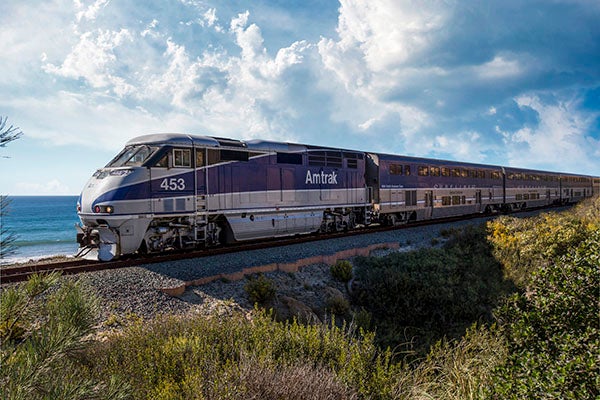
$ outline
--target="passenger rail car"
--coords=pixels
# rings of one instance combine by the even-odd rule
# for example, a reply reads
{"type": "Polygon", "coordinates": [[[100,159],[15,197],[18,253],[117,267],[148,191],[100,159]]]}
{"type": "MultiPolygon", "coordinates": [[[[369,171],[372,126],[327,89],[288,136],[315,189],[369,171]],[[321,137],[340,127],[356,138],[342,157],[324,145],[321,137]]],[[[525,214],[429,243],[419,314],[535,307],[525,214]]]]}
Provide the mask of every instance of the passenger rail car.
{"type": "Polygon", "coordinates": [[[126,254],[163,251],[174,248],[200,247],[253,239],[352,229],[358,225],[368,225],[374,222],[394,225],[418,220],[578,201],[598,191],[590,176],[570,175],[505,167],[390,155],[261,140],[242,141],[222,138],[179,134],[154,134],[131,139],[122,151],[103,168],[95,172],[82,191],[77,204],[81,224],[78,228],[79,257],[106,261],[126,254]]]}

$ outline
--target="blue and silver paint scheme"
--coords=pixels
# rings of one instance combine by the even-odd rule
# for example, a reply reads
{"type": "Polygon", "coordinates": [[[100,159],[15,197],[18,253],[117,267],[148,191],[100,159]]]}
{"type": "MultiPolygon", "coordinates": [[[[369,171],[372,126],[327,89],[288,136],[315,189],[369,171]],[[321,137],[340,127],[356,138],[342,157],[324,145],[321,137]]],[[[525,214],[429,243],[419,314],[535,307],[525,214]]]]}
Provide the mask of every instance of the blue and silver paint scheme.
{"type": "Polygon", "coordinates": [[[358,223],[356,213],[365,214],[370,202],[364,179],[364,160],[349,166],[308,165],[307,159],[311,152],[321,150],[302,145],[258,140],[245,142],[208,137],[173,134],[144,136],[133,139],[126,144],[125,150],[104,168],[97,171],[86,184],[79,201],[79,214],[82,224],[79,230],[81,256],[106,260],[143,249],[157,251],[176,246],[181,247],[216,244],[223,241],[246,240],[308,233],[320,230],[348,229],[358,223]],[[146,146],[152,150],[146,159],[138,165],[119,165],[119,159],[134,153],[136,146],[146,146]],[[178,165],[172,161],[183,152],[192,159],[187,165],[178,165]]]}

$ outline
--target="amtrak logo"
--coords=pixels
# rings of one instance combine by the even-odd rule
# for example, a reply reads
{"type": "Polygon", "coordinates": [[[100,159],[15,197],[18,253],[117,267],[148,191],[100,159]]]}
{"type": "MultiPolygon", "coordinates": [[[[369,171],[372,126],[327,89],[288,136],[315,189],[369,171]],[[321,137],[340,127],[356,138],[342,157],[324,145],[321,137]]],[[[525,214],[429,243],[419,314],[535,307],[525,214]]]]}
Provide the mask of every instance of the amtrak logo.
{"type": "Polygon", "coordinates": [[[313,173],[309,170],[306,175],[305,184],[338,184],[337,179],[337,175],[335,171],[328,174],[322,171],[319,173],[313,173]]]}

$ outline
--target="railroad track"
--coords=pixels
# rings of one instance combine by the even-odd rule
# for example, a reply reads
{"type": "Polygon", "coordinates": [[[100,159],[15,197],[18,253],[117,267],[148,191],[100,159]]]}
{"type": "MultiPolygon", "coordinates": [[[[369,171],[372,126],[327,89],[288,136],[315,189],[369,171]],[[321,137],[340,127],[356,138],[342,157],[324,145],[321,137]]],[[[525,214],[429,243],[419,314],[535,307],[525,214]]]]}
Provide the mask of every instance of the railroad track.
{"type": "MultiPolygon", "coordinates": [[[[0,269],[0,284],[26,281],[33,274],[57,272],[66,275],[103,270],[129,267],[147,264],[153,264],[179,260],[205,257],[238,252],[278,247],[321,240],[327,240],[342,237],[374,233],[392,230],[412,228],[420,226],[433,225],[470,219],[486,218],[490,215],[473,214],[469,216],[461,216],[414,222],[398,226],[371,226],[367,228],[361,228],[346,232],[324,233],[290,238],[253,241],[219,247],[188,251],[174,251],[158,255],[136,256],[128,256],[119,260],[107,262],[94,261],[79,259],[49,263],[8,266],[0,269]]],[[[534,208],[513,213],[537,211],[534,208]]]]}
{"type": "Polygon", "coordinates": [[[179,251],[175,250],[164,254],[141,256],[128,256],[120,260],[105,262],[78,259],[69,261],[11,266],[0,268],[0,284],[26,281],[32,274],[59,272],[65,275],[111,269],[122,268],[148,264],[153,264],[179,260],[205,257],[238,252],[262,249],[336,238],[384,231],[398,228],[396,227],[379,227],[377,228],[366,228],[345,232],[311,235],[275,240],[267,240],[255,241],[232,245],[198,250],[179,251]]]}

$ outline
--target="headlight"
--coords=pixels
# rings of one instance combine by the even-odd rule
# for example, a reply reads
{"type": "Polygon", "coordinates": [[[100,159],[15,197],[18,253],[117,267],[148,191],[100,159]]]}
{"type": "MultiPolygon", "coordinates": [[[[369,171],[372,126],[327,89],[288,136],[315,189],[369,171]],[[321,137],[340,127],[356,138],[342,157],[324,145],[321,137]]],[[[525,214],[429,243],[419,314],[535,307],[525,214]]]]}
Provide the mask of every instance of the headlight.
{"type": "Polygon", "coordinates": [[[102,205],[96,205],[94,208],[94,212],[97,213],[103,213],[112,214],[114,211],[114,207],[110,205],[100,206],[102,205]]]}

